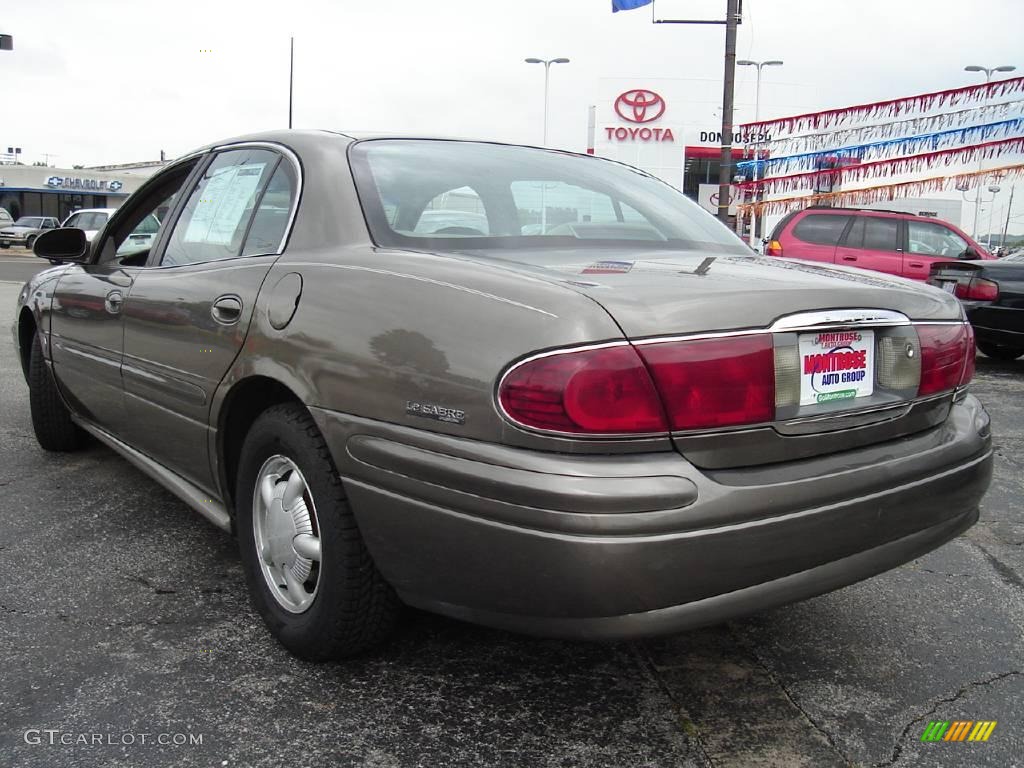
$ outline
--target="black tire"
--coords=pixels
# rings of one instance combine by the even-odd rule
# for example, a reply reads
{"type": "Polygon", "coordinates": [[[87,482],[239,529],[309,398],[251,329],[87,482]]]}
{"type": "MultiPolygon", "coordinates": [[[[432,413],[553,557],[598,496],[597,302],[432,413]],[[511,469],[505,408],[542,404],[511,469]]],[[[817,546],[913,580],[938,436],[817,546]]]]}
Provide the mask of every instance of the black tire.
{"type": "Polygon", "coordinates": [[[1024,349],[1002,346],[986,342],[978,342],[977,343],[977,348],[988,357],[1002,361],[1012,361],[1017,359],[1024,355],[1024,349]]]}
{"type": "Polygon", "coordinates": [[[10,246],[9,244],[5,243],[4,244],[0,244],[0,248],[4,249],[8,249],[10,246]]]}
{"type": "Polygon", "coordinates": [[[29,370],[29,395],[31,418],[35,436],[40,446],[47,451],[66,452],[75,450],[81,447],[85,441],[85,434],[71,419],[70,413],[61,398],[51,372],[44,361],[38,330],[33,335],[30,351],[29,370]]]}
{"type": "Polygon", "coordinates": [[[29,236],[26,240],[25,245],[25,249],[32,250],[36,237],[34,236],[29,236]]]}
{"type": "Polygon", "coordinates": [[[364,543],[327,445],[307,410],[298,404],[282,404],[268,409],[257,418],[247,434],[240,455],[236,494],[236,520],[240,549],[253,604],[279,642],[297,657],[310,661],[322,661],[350,656],[382,643],[393,631],[402,604],[378,571],[364,543]],[[254,494],[259,471],[269,457],[277,455],[285,456],[298,467],[305,479],[315,507],[322,553],[316,593],[310,606],[303,613],[292,613],[279,606],[266,581],[254,531],[254,494]]]}

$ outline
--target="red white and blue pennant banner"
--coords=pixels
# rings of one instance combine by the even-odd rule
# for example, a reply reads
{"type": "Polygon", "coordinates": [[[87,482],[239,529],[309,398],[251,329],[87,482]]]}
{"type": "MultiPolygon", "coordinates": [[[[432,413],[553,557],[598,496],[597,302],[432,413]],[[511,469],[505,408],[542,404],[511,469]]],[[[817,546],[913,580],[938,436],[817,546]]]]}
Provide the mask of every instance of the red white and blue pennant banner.
{"type": "Polygon", "coordinates": [[[1024,93],[1024,76],[912,96],[793,116],[744,124],[741,128],[742,134],[767,135],[791,134],[838,128],[857,121],[893,119],[916,112],[925,112],[955,106],[980,104],[997,98],[1024,93]]]}
{"type": "Polygon", "coordinates": [[[741,203],[739,207],[741,217],[753,212],[758,216],[777,214],[821,204],[828,204],[836,207],[868,205],[874,203],[967,187],[973,187],[989,178],[995,178],[1001,181],[1024,179],[1024,164],[1014,164],[983,170],[844,191],[796,196],[772,200],[741,203]]]}
{"type": "Polygon", "coordinates": [[[852,145],[786,156],[781,156],[741,161],[737,163],[737,170],[743,175],[771,176],[820,169],[825,160],[838,160],[844,163],[873,161],[921,151],[935,151],[965,144],[979,144],[999,138],[1008,138],[1024,134],[1024,116],[998,122],[953,129],[915,136],[881,140],[859,145],[852,145]]]}
{"type": "Polygon", "coordinates": [[[837,146],[861,144],[871,140],[879,140],[930,133],[973,124],[999,121],[1024,113],[1024,99],[974,107],[952,112],[867,125],[844,129],[776,138],[756,143],[756,149],[776,155],[788,155],[819,150],[837,146]]]}
{"type": "Polygon", "coordinates": [[[972,145],[860,164],[742,182],[737,185],[740,189],[759,189],[764,194],[776,194],[816,186],[820,180],[827,178],[834,183],[856,182],[872,178],[917,172],[938,166],[948,166],[998,157],[1004,154],[1024,152],[1024,137],[1014,137],[972,145]]]}

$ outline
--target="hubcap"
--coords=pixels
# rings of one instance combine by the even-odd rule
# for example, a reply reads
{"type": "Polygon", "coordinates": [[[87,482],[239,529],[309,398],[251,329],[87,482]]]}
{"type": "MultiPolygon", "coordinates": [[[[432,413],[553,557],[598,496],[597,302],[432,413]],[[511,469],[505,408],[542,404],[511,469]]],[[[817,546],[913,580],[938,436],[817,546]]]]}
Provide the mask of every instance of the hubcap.
{"type": "Polygon", "coordinates": [[[291,613],[302,613],[310,607],[317,593],[321,563],[320,531],[314,503],[306,481],[297,466],[285,456],[275,455],[266,460],[258,473],[253,499],[253,526],[255,543],[267,587],[280,606],[291,613]]]}

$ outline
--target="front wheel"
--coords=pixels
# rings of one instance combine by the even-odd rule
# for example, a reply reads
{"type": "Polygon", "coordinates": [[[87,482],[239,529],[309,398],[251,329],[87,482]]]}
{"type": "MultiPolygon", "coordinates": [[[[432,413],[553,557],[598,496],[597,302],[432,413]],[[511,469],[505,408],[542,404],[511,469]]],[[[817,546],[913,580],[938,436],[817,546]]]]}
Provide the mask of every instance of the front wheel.
{"type": "Polygon", "coordinates": [[[34,236],[29,236],[25,242],[25,249],[32,250],[36,237],[34,236]]]}
{"type": "Polygon", "coordinates": [[[30,349],[28,382],[31,419],[35,435],[40,446],[47,451],[66,452],[78,449],[85,442],[85,433],[72,420],[69,410],[61,398],[55,380],[44,359],[38,329],[33,335],[30,349]]]}
{"type": "Polygon", "coordinates": [[[1012,361],[1017,359],[1024,355],[1024,349],[1003,346],[986,342],[979,341],[976,346],[987,356],[994,359],[1002,361],[1012,361]]]}
{"type": "Polygon", "coordinates": [[[296,656],[313,662],[352,655],[382,642],[390,633],[396,621],[400,605],[396,595],[377,570],[362,539],[326,443],[305,407],[295,404],[273,406],[257,418],[245,439],[240,457],[236,499],[239,544],[253,603],[277,639],[296,656]]]}

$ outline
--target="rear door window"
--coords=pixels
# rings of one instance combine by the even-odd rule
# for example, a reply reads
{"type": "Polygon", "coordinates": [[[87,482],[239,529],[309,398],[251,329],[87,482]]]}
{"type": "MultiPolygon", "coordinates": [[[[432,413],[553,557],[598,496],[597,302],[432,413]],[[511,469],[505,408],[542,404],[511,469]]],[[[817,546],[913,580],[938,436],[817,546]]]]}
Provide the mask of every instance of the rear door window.
{"type": "Polygon", "coordinates": [[[851,218],[849,215],[823,214],[812,214],[802,218],[794,227],[793,236],[803,242],[822,245],[837,245],[851,218]]]}
{"type": "Polygon", "coordinates": [[[265,187],[279,159],[276,153],[259,149],[242,149],[222,152],[210,164],[189,197],[173,229],[161,262],[162,267],[214,261],[239,256],[249,225],[265,187]]]}
{"type": "Polygon", "coordinates": [[[863,217],[863,243],[861,247],[867,250],[894,251],[898,249],[899,220],[894,218],[887,218],[872,216],[863,217]]]}

